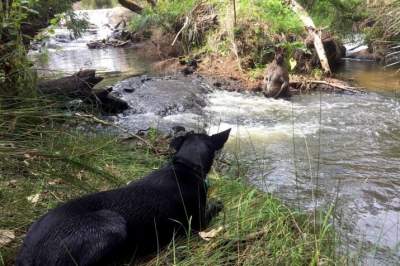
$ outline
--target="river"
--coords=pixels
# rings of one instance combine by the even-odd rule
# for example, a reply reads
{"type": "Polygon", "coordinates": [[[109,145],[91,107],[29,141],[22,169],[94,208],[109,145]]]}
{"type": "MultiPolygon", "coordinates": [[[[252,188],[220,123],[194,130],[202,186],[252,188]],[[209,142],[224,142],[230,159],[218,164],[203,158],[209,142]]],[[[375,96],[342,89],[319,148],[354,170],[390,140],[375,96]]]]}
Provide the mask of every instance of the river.
{"type": "MultiPolygon", "coordinates": [[[[242,169],[247,169],[246,179],[265,191],[272,193],[286,202],[295,209],[312,210],[316,207],[324,209],[335,206],[332,223],[338,230],[338,237],[342,243],[340,252],[354,254],[358,265],[397,265],[400,260],[400,120],[399,76],[393,71],[385,70],[373,63],[345,60],[339,73],[369,90],[364,94],[352,94],[316,93],[294,96],[290,101],[269,99],[254,95],[214,90],[206,96],[208,102],[203,114],[170,115],[163,117],[150,114],[140,116],[154,126],[166,121],[175,124],[203,127],[211,133],[229,128],[233,129],[230,140],[225,150],[226,155],[240,160],[242,169]]],[[[39,60],[38,54],[33,53],[38,68],[47,71],[73,72],[83,68],[91,67],[117,76],[142,74],[148,72],[148,64],[132,49],[112,49],[90,50],[84,45],[88,38],[97,38],[102,32],[85,34],[83,38],[66,43],[54,41],[55,47],[47,50],[47,61],[39,60]]],[[[109,9],[88,11],[88,16],[99,29],[103,28],[109,9]]],[[[127,113],[122,119],[128,124],[139,117],[133,113],[127,113]]]]}

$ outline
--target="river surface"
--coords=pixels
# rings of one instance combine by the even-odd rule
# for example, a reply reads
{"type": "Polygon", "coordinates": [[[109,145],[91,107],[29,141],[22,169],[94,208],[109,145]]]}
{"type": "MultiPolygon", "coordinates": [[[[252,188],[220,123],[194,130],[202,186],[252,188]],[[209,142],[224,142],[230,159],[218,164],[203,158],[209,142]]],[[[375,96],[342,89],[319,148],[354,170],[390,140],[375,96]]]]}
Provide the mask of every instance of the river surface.
{"type": "MultiPolygon", "coordinates": [[[[233,129],[230,140],[225,149],[227,156],[239,158],[243,169],[247,169],[246,179],[265,191],[272,193],[294,207],[303,210],[313,210],[316,206],[326,210],[331,204],[335,206],[333,223],[338,230],[342,245],[341,252],[360,258],[356,264],[363,265],[398,265],[400,257],[400,100],[398,96],[400,91],[399,76],[393,71],[383,70],[374,63],[345,60],[340,74],[366,88],[370,92],[363,94],[350,94],[316,93],[294,96],[290,101],[269,99],[254,95],[214,90],[207,95],[207,105],[201,114],[176,114],[164,116],[128,113],[120,117],[121,126],[127,127],[139,118],[156,127],[161,123],[203,128],[212,133],[229,128],[233,129]]],[[[59,48],[47,50],[48,61],[40,61],[37,52],[32,54],[39,68],[52,71],[71,72],[90,67],[99,69],[106,73],[135,74],[145,73],[149,66],[131,49],[114,49],[88,50],[84,44],[88,39],[100,37],[96,33],[68,43],[56,42],[59,48]]],[[[89,11],[93,23],[101,29],[107,10],[89,11]]]]}

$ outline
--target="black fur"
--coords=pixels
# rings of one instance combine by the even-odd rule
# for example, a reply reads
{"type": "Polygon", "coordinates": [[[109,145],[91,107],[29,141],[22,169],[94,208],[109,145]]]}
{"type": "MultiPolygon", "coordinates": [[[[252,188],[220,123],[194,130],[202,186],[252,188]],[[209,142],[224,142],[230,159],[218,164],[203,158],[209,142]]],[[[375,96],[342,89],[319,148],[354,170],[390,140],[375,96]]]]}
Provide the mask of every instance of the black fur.
{"type": "Polygon", "coordinates": [[[118,260],[125,254],[132,256],[138,256],[150,253],[169,243],[175,234],[181,234],[190,229],[197,231],[202,230],[208,223],[222,208],[221,204],[207,205],[207,190],[205,179],[212,165],[215,152],[222,148],[229,136],[230,129],[221,133],[211,136],[203,134],[189,134],[173,140],[171,144],[177,151],[173,157],[171,163],[138,181],[118,189],[88,195],[68,202],[50,211],[43,216],[30,227],[16,261],[16,266],[47,265],[104,265],[118,260]]]}

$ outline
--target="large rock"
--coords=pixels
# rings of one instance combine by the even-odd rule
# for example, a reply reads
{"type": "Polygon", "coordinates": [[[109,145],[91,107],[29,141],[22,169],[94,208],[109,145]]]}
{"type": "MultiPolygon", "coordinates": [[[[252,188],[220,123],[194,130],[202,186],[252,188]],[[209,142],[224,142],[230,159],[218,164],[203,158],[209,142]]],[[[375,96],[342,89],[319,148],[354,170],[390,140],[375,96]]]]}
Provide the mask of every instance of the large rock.
{"type": "Polygon", "coordinates": [[[197,114],[202,114],[202,109],[206,104],[206,99],[205,95],[208,91],[207,85],[196,79],[176,78],[171,77],[161,78],[149,78],[144,76],[127,79],[119,83],[114,86],[114,92],[118,94],[124,100],[129,104],[130,108],[129,113],[143,114],[144,113],[152,113],[161,116],[165,116],[185,112],[189,112],[197,114]]]}
{"type": "Polygon", "coordinates": [[[141,76],[131,78],[123,81],[115,85],[113,89],[113,93],[128,103],[129,107],[119,119],[120,124],[133,131],[143,130],[152,127],[156,127],[162,131],[168,131],[171,127],[184,124],[188,129],[196,129],[200,120],[203,116],[203,109],[207,103],[206,94],[212,89],[200,78],[196,78],[192,76],[190,78],[182,77],[153,77],[141,76]]]}

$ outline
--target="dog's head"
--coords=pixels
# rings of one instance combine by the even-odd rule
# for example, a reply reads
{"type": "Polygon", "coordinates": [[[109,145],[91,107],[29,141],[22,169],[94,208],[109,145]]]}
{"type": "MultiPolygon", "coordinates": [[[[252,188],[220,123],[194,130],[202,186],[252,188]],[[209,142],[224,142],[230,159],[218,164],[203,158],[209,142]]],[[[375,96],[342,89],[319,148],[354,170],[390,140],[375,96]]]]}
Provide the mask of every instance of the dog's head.
{"type": "Polygon", "coordinates": [[[177,151],[174,156],[174,159],[192,165],[200,169],[204,176],[208,173],[212,165],[215,154],[216,151],[221,150],[229,137],[230,132],[231,128],[227,130],[222,132],[214,135],[209,136],[205,134],[199,134],[189,133],[183,136],[177,137],[172,140],[170,146],[177,151]]]}

